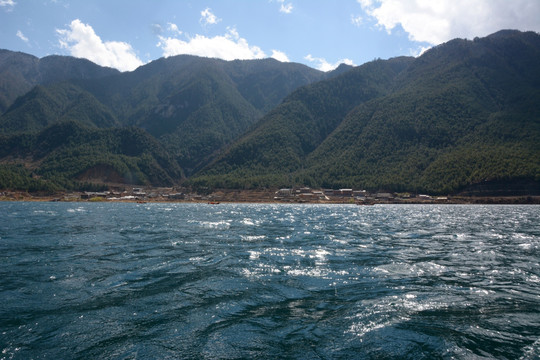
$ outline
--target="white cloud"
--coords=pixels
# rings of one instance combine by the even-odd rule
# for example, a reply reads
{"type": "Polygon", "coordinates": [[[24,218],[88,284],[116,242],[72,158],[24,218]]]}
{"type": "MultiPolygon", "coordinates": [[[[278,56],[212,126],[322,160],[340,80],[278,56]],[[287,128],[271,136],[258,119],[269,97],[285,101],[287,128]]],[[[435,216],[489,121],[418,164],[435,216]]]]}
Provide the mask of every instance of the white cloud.
{"type": "Polygon", "coordinates": [[[68,29],[57,29],[56,31],[59,37],[59,42],[61,47],[67,49],[72,56],[81,58],[85,58],[99,65],[116,68],[122,71],[132,71],[144,63],[140,60],[136,55],[130,44],[124,42],[110,41],[103,42],[100,37],[96,34],[91,26],[83,23],[78,19],[71,22],[68,29]]]}
{"type": "Polygon", "coordinates": [[[280,12],[284,13],[289,14],[291,13],[293,9],[293,5],[290,3],[284,4],[286,3],[282,3],[280,7],[280,12]]]}
{"type": "Polygon", "coordinates": [[[8,11],[12,9],[16,4],[16,2],[12,0],[0,0],[0,6],[3,7],[7,7],[9,8],[8,11]]]}
{"type": "Polygon", "coordinates": [[[286,14],[290,14],[292,12],[293,8],[293,7],[292,3],[285,3],[285,0],[275,0],[280,4],[280,8],[279,11],[286,14]]]}
{"type": "Polygon", "coordinates": [[[308,55],[304,57],[304,59],[314,64],[317,69],[325,72],[333,70],[343,63],[349,65],[354,66],[354,64],[352,60],[346,58],[344,59],[338,60],[337,62],[333,63],[329,63],[326,59],[322,58],[317,58],[313,57],[310,53],[308,55]]]}
{"type": "Polygon", "coordinates": [[[163,30],[162,26],[161,25],[157,23],[153,23],[151,26],[152,31],[155,35],[159,35],[162,34],[163,30]]]}
{"type": "Polygon", "coordinates": [[[173,23],[168,23],[168,29],[169,31],[178,35],[181,35],[182,33],[182,31],[180,31],[177,25],[173,23]]]}
{"type": "Polygon", "coordinates": [[[360,15],[354,16],[356,15],[351,15],[351,22],[354,26],[361,27],[359,26],[363,23],[363,19],[360,15]]]}
{"type": "Polygon", "coordinates": [[[431,46],[419,46],[415,49],[410,49],[409,54],[410,56],[417,57],[421,56],[422,54],[431,48],[431,46]]]}
{"type": "Polygon", "coordinates": [[[257,59],[266,57],[265,53],[257,46],[250,46],[246,39],[240,37],[235,28],[229,28],[226,34],[213,37],[208,37],[201,35],[196,35],[192,38],[188,38],[186,41],[176,38],[159,36],[160,40],[157,45],[163,50],[163,56],[167,57],[182,54],[187,54],[214,58],[218,58],[226,60],[243,59],[257,59]]]}
{"type": "Polygon", "coordinates": [[[272,50],[272,53],[271,58],[273,58],[281,62],[290,62],[290,61],[287,55],[283,52],[276,50],[272,50]]]}
{"type": "Polygon", "coordinates": [[[212,13],[210,8],[206,8],[205,10],[201,11],[201,15],[200,22],[203,26],[212,25],[216,24],[222,20],[218,18],[212,13]]]}
{"type": "Polygon", "coordinates": [[[540,31],[540,0],[466,0],[434,1],[424,0],[357,0],[367,14],[375,18],[378,26],[390,32],[399,25],[409,34],[410,41],[424,42],[434,45],[442,43],[455,38],[466,38],[471,39],[477,36],[485,36],[502,29],[512,29],[540,31]]]}
{"type": "Polygon", "coordinates": [[[19,29],[16,34],[16,36],[22,40],[23,41],[27,43],[29,42],[29,39],[25,36],[24,35],[19,29]]]}

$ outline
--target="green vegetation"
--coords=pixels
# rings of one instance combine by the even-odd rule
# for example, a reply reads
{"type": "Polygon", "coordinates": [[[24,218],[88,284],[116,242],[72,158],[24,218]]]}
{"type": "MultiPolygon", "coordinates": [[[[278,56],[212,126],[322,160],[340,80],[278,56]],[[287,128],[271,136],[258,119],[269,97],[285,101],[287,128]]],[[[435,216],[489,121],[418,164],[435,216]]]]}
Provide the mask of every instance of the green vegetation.
{"type": "Polygon", "coordinates": [[[102,184],[97,188],[102,188],[104,183],[119,183],[153,185],[173,185],[182,179],[183,175],[179,166],[155,139],[143,130],[135,128],[125,128],[109,130],[103,130],[87,128],[76,122],[54,124],[36,135],[21,135],[5,138],[0,153],[0,158],[9,156],[20,162],[37,164],[32,170],[34,174],[60,188],[71,189],[88,189],[92,183],[102,184]]]}
{"type": "Polygon", "coordinates": [[[16,101],[0,119],[0,132],[6,134],[34,132],[40,131],[52,124],[73,120],[92,127],[112,127],[118,125],[114,115],[89,93],[70,83],[61,83],[46,88],[41,86],[37,86],[16,101]]]}
{"type": "Polygon", "coordinates": [[[385,94],[395,76],[407,66],[412,60],[408,58],[398,58],[388,61],[377,61],[352,70],[333,79],[301,88],[289,95],[280,106],[268,113],[255,129],[238,141],[225,156],[202,173],[206,176],[213,175],[220,178],[224,174],[230,174],[245,181],[246,177],[265,175],[270,177],[262,183],[253,184],[248,187],[257,187],[261,185],[275,186],[270,179],[275,179],[275,172],[287,174],[302,169],[306,156],[316,149],[335,129],[347,113],[357,105],[385,94]]]}
{"type": "Polygon", "coordinates": [[[400,58],[374,61],[355,68],[343,66],[327,74],[296,64],[281,63],[274,60],[230,61],[183,56],[160,59],[129,73],[121,73],[67,57],[49,57],[40,60],[27,55],[0,51],[0,80],[5,86],[0,91],[0,157],[1,188],[48,191],[102,187],[110,183],[160,185],[186,184],[202,191],[214,188],[256,189],[260,188],[302,186],[448,194],[487,184],[510,189],[516,184],[524,184],[534,192],[540,192],[540,35],[532,32],[502,31],[487,37],[470,41],[457,39],[433,48],[418,58],[400,58]]]}
{"type": "Polygon", "coordinates": [[[48,192],[52,192],[61,188],[57,183],[45,181],[35,177],[37,176],[27,169],[22,165],[8,164],[0,164],[0,189],[15,190],[19,190],[33,192],[43,191],[48,192]]]}
{"type": "MultiPolygon", "coordinates": [[[[74,62],[71,67],[79,66],[81,73],[89,74],[89,78],[76,76],[74,69],[72,81],[62,81],[65,76],[56,76],[59,80],[40,83],[34,78],[24,78],[25,83],[38,85],[11,103],[0,119],[0,134],[38,132],[55,123],[69,121],[76,121],[92,127],[105,128],[124,126],[133,126],[145,129],[162,143],[189,176],[208,163],[215,153],[232,143],[260,118],[264,112],[278,104],[285,96],[298,87],[321,79],[329,75],[303,65],[282,63],[272,59],[248,61],[227,61],[189,56],[177,56],[155,61],[132,72],[105,74],[90,70],[86,63],[74,62]]],[[[44,69],[50,69],[53,73],[60,72],[54,62],[69,63],[65,57],[50,57],[40,60],[19,54],[4,51],[1,55],[19,60],[27,59],[33,66],[28,65],[26,71],[35,70],[37,78],[55,78],[44,69]]],[[[8,79],[8,75],[0,73],[0,81],[8,79]]],[[[13,67],[5,67],[12,71],[13,67]]]]}
{"type": "Polygon", "coordinates": [[[540,100],[540,62],[540,36],[533,33],[509,32],[473,41],[455,40],[431,50],[418,59],[399,59],[372,62],[330,80],[299,89],[260,121],[258,126],[234,145],[221,157],[189,182],[199,186],[248,188],[304,185],[335,188],[344,187],[437,193],[453,193],[473,184],[488,181],[499,181],[511,183],[519,178],[540,182],[540,100]]]}

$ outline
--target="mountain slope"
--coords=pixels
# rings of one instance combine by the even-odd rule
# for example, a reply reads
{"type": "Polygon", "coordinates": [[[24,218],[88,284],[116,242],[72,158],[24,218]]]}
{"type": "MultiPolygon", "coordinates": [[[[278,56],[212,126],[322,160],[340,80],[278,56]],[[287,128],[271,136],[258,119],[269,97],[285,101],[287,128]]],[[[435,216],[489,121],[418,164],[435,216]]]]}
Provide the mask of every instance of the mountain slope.
{"type": "Polygon", "coordinates": [[[228,61],[187,55],[181,55],[172,57],[159,59],[140,67],[134,71],[123,73],[111,78],[80,82],[80,85],[93,94],[105,105],[118,107],[119,118],[126,124],[135,125],[145,120],[145,114],[151,113],[152,109],[158,109],[172,105],[178,108],[183,108],[184,103],[174,104],[167,103],[172,94],[179,92],[202,75],[214,78],[219,83],[225,83],[235,88],[239,95],[260,113],[272,108],[278,104],[284,97],[298,87],[323,79],[327,74],[300,64],[290,63],[281,63],[273,59],[228,61]]]}
{"type": "MultiPolygon", "coordinates": [[[[334,130],[341,122],[344,116],[357,105],[384,95],[390,90],[395,78],[413,60],[410,58],[398,58],[387,61],[375,61],[356,68],[331,79],[298,89],[286,98],[281,105],[270,112],[258,123],[257,127],[233,145],[226,154],[201,173],[213,181],[223,182],[217,186],[276,186],[290,181],[290,174],[301,169],[307,156],[319,146],[334,130]],[[261,179],[254,184],[249,184],[251,176],[261,179]],[[247,180],[246,184],[241,182],[247,180]],[[222,181],[232,181],[227,183],[222,181]]],[[[298,178],[297,182],[304,182],[298,178]]]]}
{"type": "Polygon", "coordinates": [[[157,74],[147,78],[132,90],[136,97],[142,98],[140,104],[129,117],[129,122],[146,130],[160,140],[169,149],[188,172],[218,149],[231,142],[257,120],[261,117],[261,113],[241,95],[233,81],[223,72],[220,62],[197,59],[183,67],[172,69],[166,67],[158,70],[157,74]],[[150,94],[148,89],[152,89],[150,94]]]}
{"type": "Polygon", "coordinates": [[[78,121],[88,126],[99,127],[111,127],[119,125],[115,115],[92,95],[76,86],[66,82],[45,87],[38,85],[26,94],[18,98],[15,102],[0,118],[0,133],[9,134],[28,132],[37,132],[50,125],[68,120],[78,121]]]}
{"type": "Polygon", "coordinates": [[[378,189],[412,190],[445,193],[454,192],[476,183],[526,178],[540,181],[540,75],[540,64],[531,60],[540,58],[540,36],[510,32],[499,34],[475,41],[455,40],[429,51],[409,67],[403,74],[399,90],[390,95],[359,107],[349,114],[342,124],[308,160],[309,175],[320,174],[319,179],[324,184],[357,186],[378,189]]]}
{"type": "MultiPolygon", "coordinates": [[[[436,193],[451,193],[482,182],[496,182],[502,186],[525,178],[540,185],[540,35],[533,33],[503,31],[475,41],[454,40],[430,50],[415,60],[383,87],[387,90],[359,102],[355,108],[330,116],[322,114],[336,101],[333,95],[343,93],[337,78],[324,82],[330,95],[320,97],[310,93],[301,104],[286,101],[263,119],[255,130],[232,146],[224,156],[192,180],[194,184],[246,187],[308,185],[330,187],[348,187],[402,191],[426,191],[436,193]],[[321,124],[334,131],[325,133],[320,133],[321,124]],[[313,114],[322,115],[320,124],[313,120],[313,114]]],[[[365,88],[365,83],[355,79],[353,89],[365,88]]],[[[355,69],[341,76],[353,76],[355,69]]],[[[299,89],[295,94],[305,91],[310,87],[299,89]]]]}
{"type": "Polygon", "coordinates": [[[14,102],[16,98],[28,92],[36,85],[44,85],[74,79],[88,79],[109,76],[119,73],[117,70],[99,66],[85,59],[81,59],[63,56],[50,56],[39,59],[31,55],[0,49],[0,115],[14,102]]]}
{"type": "Polygon", "coordinates": [[[110,79],[103,79],[94,82],[94,89],[86,87],[106,104],[119,110],[116,115],[125,124],[142,127],[161,141],[177,160],[189,175],[201,168],[221,149],[235,140],[294,89],[321,79],[328,75],[303,65],[292,63],[281,63],[273,59],[227,61],[183,55],[157,60],[130,73],[123,74],[114,80],[114,84],[106,84],[110,79]]]}
{"type": "MultiPolygon", "coordinates": [[[[68,120],[79,121],[95,127],[132,126],[143,128],[163,143],[189,175],[203,166],[212,158],[214,153],[235,140],[260,118],[266,110],[272,108],[294,89],[330,75],[295,63],[281,63],[273,59],[245,61],[226,61],[185,55],[160,59],[143,66],[132,72],[116,73],[106,76],[93,76],[89,73],[61,83],[56,82],[34,89],[18,99],[0,118],[0,133],[10,134],[16,132],[39,131],[52,124],[68,120]]],[[[54,69],[70,60],[63,57],[51,57],[39,60],[40,68],[54,69]]],[[[66,70],[70,75],[75,72],[66,70]]]]}
{"type": "Polygon", "coordinates": [[[58,188],[80,188],[82,183],[122,183],[160,186],[176,184],[183,177],[182,170],[161,145],[145,131],[137,128],[98,129],[86,127],[77,122],[69,121],[52,125],[37,134],[23,134],[0,138],[0,163],[23,164],[37,176],[58,188]]]}
{"type": "MultiPolygon", "coordinates": [[[[182,172],[190,174],[208,163],[215,153],[235,140],[259,119],[267,109],[272,108],[295,88],[332,75],[298,64],[281,63],[272,59],[245,61],[227,61],[189,56],[179,56],[157,60],[130,72],[109,71],[96,65],[68,57],[50,57],[38,59],[28,55],[4,51],[0,53],[0,68],[16,75],[13,82],[21,85],[20,91],[11,89],[10,95],[31,89],[13,101],[0,118],[0,133],[12,142],[15,135],[24,139],[23,134],[51,133],[51,129],[61,130],[66,122],[76,122],[76,127],[93,128],[86,131],[104,136],[98,129],[108,128],[114,133],[116,127],[139,127],[146,137],[152,136],[174,160],[172,171],[162,178],[176,174],[177,178],[168,178],[166,184],[182,180],[182,172]],[[16,67],[17,62],[22,62],[21,68],[16,67]]],[[[62,170],[54,170],[53,174],[80,177],[79,173],[65,171],[67,163],[74,162],[71,166],[80,170],[74,159],[62,161],[62,170]]],[[[26,155],[32,163],[46,161],[57,149],[48,149],[52,154],[41,153],[39,160],[32,155],[35,148],[28,148],[26,155]]],[[[146,178],[141,171],[136,180],[156,185],[164,182],[154,177],[146,178]]],[[[81,156],[103,158],[97,153],[89,154],[76,150],[81,156]]],[[[95,145],[103,153],[110,154],[112,150],[99,144],[95,145]]],[[[71,141],[67,146],[72,153],[77,145],[71,141]]],[[[130,181],[129,177],[117,177],[118,181],[130,181]]],[[[44,164],[34,170],[45,171],[44,164]]],[[[109,141],[119,142],[124,135],[109,141]]],[[[38,146],[34,140],[28,146],[38,146]]]]}

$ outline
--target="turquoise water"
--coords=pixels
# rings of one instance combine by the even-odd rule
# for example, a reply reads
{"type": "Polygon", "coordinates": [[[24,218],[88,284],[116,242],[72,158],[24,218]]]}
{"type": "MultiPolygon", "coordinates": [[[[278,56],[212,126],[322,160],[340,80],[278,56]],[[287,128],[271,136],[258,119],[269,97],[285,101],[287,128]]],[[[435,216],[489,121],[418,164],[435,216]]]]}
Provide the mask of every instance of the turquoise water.
{"type": "Polygon", "coordinates": [[[540,206],[377,205],[373,206],[336,205],[154,204],[100,203],[45,203],[5,202],[0,205],[0,359],[237,359],[241,358],[352,359],[536,359],[540,358],[540,206]]]}

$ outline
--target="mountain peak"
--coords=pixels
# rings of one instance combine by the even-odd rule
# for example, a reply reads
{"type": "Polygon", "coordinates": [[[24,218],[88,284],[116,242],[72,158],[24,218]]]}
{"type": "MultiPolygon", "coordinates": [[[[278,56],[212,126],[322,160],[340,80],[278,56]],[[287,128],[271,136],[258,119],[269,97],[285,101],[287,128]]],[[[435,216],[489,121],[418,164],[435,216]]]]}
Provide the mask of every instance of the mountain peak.
{"type": "Polygon", "coordinates": [[[527,32],[523,32],[518,30],[508,29],[504,29],[496,32],[487,36],[486,38],[496,39],[497,38],[508,38],[512,37],[521,36],[528,33],[537,34],[531,31],[527,32]]]}

